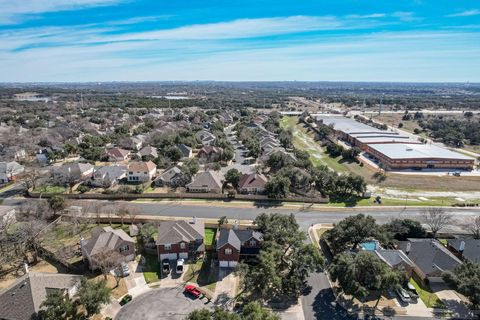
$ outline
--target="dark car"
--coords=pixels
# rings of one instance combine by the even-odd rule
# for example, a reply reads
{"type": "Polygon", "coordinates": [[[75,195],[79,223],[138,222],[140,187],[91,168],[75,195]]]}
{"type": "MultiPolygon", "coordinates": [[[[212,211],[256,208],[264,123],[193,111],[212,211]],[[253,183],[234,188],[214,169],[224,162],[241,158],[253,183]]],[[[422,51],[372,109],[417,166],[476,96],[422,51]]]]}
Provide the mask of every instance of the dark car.
{"type": "Polygon", "coordinates": [[[162,273],[166,275],[170,273],[170,261],[168,259],[164,259],[163,261],[162,259],[162,273]]]}

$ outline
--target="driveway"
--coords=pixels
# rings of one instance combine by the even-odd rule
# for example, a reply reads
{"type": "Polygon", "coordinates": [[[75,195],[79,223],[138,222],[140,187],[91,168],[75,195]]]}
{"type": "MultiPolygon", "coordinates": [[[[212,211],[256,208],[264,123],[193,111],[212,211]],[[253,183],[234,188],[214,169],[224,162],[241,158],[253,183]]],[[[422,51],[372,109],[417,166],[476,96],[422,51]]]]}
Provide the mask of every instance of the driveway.
{"type": "Polygon", "coordinates": [[[138,296],[120,310],[115,318],[117,320],[129,320],[133,319],[144,320],[156,320],[160,319],[173,320],[183,320],[193,310],[205,308],[210,308],[212,304],[205,304],[206,300],[193,299],[189,296],[184,295],[182,287],[178,287],[174,288],[166,288],[156,289],[138,296]]]}
{"type": "Polygon", "coordinates": [[[467,319],[472,317],[471,313],[468,308],[462,300],[455,291],[450,289],[445,283],[441,282],[436,283],[431,281],[430,286],[432,290],[438,297],[447,307],[454,317],[457,317],[463,319],[467,319]]]}

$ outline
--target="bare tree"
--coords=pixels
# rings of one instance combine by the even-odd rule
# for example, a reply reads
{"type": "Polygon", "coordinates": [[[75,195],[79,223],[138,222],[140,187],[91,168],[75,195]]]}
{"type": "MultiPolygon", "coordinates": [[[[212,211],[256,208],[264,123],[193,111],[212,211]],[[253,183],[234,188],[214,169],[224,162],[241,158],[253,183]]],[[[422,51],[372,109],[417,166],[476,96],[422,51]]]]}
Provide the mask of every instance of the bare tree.
{"type": "Polygon", "coordinates": [[[438,232],[446,226],[450,224],[452,220],[452,215],[440,207],[431,207],[425,209],[423,213],[423,220],[426,225],[428,225],[433,236],[435,238],[438,232]]]}
{"type": "MultiPolygon", "coordinates": [[[[116,268],[119,268],[121,264],[122,258],[122,257],[118,252],[114,251],[103,251],[97,254],[96,254],[94,258],[95,264],[101,271],[104,276],[104,279],[107,280],[107,276],[110,271],[116,268]]],[[[117,286],[119,281],[118,279],[117,286]]]]}
{"type": "Polygon", "coordinates": [[[473,218],[471,222],[471,223],[468,224],[467,228],[475,240],[476,239],[480,239],[480,216],[476,216],[478,217],[473,218]]]}
{"type": "Polygon", "coordinates": [[[36,189],[36,184],[40,177],[40,175],[37,169],[34,168],[34,169],[24,173],[23,178],[23,183],[27,191],[36,189]]]}
{"type": "Polygon", "coordinates": [[[128,206],[128,216],[131,224],[134,224],[136,217],[138,214],[137,208],[133,206],[128,206]]]}
{"type": "Polygon", "coordinates": [[[115,213],[119,218],[120,216],[121,222],[122,227],[124,224],[124,219],[128,214],[129,216],[129,208],[127,205],[123,204],[119,206],[115,212],[115,213]]]}

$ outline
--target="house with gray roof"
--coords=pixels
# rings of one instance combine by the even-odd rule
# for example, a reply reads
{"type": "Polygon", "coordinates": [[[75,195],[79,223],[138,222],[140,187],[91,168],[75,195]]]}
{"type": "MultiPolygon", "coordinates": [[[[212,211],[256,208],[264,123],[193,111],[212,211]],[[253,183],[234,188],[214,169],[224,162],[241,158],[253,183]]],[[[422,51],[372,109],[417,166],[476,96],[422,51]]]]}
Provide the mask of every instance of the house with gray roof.
{"type": "Polygon", "coordinates": [[[216,248],[220,267],[236,267],[240,259],[250,258],[256,256],[260,250],[263,237],[262,233],[252,229],[240,230],[236,228],[231,229],[223,228],[217,233],[216,248]]]}
{"type": "Polygon", "coordinates": [[[198,174],[194,177],[192,182],[186,185],[188,192],[209,193],[221,193],[222,191],[223,183],[224,179],[223,175],[219,172],[211,171],[206,171],[198,174]]]}
{"type": "Polygon", "coordinates": [[[192,148],[184,144],[178,144],[177,146],[182,153],[182,158],[186,159],[194,157],[193,156],[193,152],[192,148]]]}
{"type": "Polygon", "coordinates": [[[455,254],[459,259],[464,260],[468,260],[476,263],[480,263],[480,239],[466,238],[461,238],[457,239],[451,239],[447,240],[447,248],[455,254]]]}
{"type": "Polygon", "coordinates": [[[115,185],[122,179],[126,178],[128,169],[126,165],[112,165],[110,166],[103,166],[95,168],[94,172],[91,178],[90,183],[93,187],[103,188],[107,188],[111,187],[115,185]]]}
{"type": "Polygon", "coordinates": [[[194,258],[204,254],[205,249],[204,242],[205,228],[204,221],[195,217],[189,221],[182,220],[174,221],[165,221],[161,223],[158,229],[158,236],[156,240],[157,253],[159,261],[166,259],[171,260],[175,260],[180,258],[187,259],[194,258]]]}
{"type": "Polygon", "coordinates": [[[46,299],[48,294],[57,291],[63,292],[72,298],[76,293],[81,276],[76,275],[52,273],[46,273],[28,272],[27,274],[18,279],[8,287],[0,292],[0,319],[5,320],[29,320],[34,319],[37,314],[41,309],[41,305],[46,299]]]}
{"type": "Polygon", "coordinates": [[[189,174],[185,173],[179,168],[175,166],[167,170],[158,176],[154,181],[154,185],[158,187],[172,187],[170,188],[183,187],[192,180],[189,174]]]}
{"type": "Polygon", "coordinates": [[[98,268],[99,260],[103,258],[104,254],[108,254],[115,258],[120,262],[128,262],[134,260],[135,256],[135,242],[123,229],[114,229],[108,226],[106,227],[97,227],[92,230],[90,239],[86,241],[82,238],[80,241],[82,255],[85,261],[88,261],[89,267],[92,271],[98,268]]]}
{"type": "Polygon", "coordinates": [[[137,157],[144,161],[151,160],[152,160],[158,157],[158,152],[156,148],[151,146],[145,146],[138,152],[137,157]]]}
{"type": "Polygon", "coordinates": [[[392,269],[401,269],[405,270],[408,276],[411,277],[414,269],[415,268],[415,264],[403,251],[399,250],[375,249],[377,250],[372,251],[385,263],[392,269]]]}
{"type": "Polygon", "coordinates": [[[441,277],[442,273],[446,271],[450,271],[461,264],[463,262],[459,259],[444,246],[440,242],[435,239],[425,238],[420,239],[410,238],[406,241],[399,241],[399,249],[403,251],[408,258],[415,263],[415,267],[413,271],[420,279],[429,281],[430,282],[439,282],[443,281],[441,277]]]}

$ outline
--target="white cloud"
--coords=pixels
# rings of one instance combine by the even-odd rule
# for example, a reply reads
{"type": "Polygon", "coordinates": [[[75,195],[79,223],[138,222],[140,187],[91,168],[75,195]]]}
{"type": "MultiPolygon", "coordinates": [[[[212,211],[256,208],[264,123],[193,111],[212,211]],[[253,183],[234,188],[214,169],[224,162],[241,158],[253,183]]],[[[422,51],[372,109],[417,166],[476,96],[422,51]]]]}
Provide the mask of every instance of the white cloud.
{"type": "Polygon", "coordinates": [[[22,21],[28,18],[27,16],[48,12],[52,12],[74,10],[89,7],[109,5],[117,3],[121,0],[0,0],[0,24],[14,24],[22,21]]]}
{"type": "Polygon", "coordinates": [[[447,17],[466,17],[480,15],[480,10],[476,9],[471,9],[473,10],[468,10],[461,12],[453,14],[448,15],[447,17]]]}
{"type": "Polygon", "coordinates": [[[408,22],[419,20],[419,18],[414,16],[416,15],[412,12],[397,11],[399,12],[393,12],[392,16],[400,19],[401,21],[408,22]]]}
{"type": "Polygon", "coordinates": [[[348,18],[355,19],[365,19],[378,18],[382,18],[386,16],[386,14],[382,13],[374,13],[372,14],[360,15],[354,14],[345,16],[348,18]]]}

